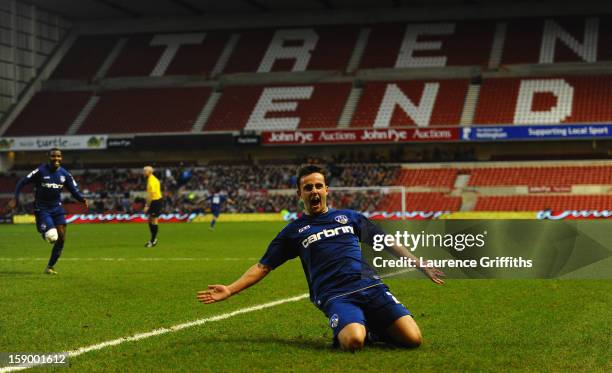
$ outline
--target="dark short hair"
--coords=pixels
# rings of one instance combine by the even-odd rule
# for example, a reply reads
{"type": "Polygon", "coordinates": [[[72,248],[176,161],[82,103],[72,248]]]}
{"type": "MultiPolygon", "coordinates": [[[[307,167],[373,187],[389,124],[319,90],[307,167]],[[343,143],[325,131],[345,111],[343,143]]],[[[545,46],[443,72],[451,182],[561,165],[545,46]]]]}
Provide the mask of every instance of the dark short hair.
{"type": "Polygon", "coordinates": [[[62,150],[56,147],[55,147],[53,148],[52,148],[48,151],[49,155],[53,152],[56,151],[62,152],[60,151],[62,150]]]}
{"type": "Polygon", "coordinates": [[[296,186],[299,191],[300,187],[300,182],[302,177],[315,173],[319,173],[323,175],[324,181],[327,186],[327,171],[322,166],[310,164],[310,165],[301,166],[298,170],[297,174],[296,185],[296,186]]]}

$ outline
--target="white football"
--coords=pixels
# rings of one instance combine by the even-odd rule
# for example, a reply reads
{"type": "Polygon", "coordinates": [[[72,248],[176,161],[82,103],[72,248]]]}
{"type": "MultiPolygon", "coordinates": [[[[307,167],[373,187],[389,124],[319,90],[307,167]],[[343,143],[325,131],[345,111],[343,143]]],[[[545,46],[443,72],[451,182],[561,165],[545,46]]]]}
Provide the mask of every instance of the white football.
{"type": "Polygon", "coordinates": [[[45,240],[49,243],[54,243],[57,241],[58,237],[58,233],[56,228],[52,228],[45,232],[44,237],[45,235],[45,240]]]}

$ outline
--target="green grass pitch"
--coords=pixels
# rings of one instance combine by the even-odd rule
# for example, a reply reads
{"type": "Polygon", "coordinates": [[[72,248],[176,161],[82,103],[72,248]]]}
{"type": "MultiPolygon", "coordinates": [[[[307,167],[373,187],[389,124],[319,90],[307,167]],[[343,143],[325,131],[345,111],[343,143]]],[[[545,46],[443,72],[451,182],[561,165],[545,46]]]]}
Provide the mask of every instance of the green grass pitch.
{"type": "MultiPolygon", "coordinates": [[[[612,280],[448,280],[444,286],[436,286],[428,280],[386,279],[395,296],[412,311],[424,334],[424,344],[416,350],[402,350],[381,345],[369,346],[354,355],[331,349],[331,331],[323,314],[306,300],[292,302],[171,333],[109,347],[72,358],[70,362],[74,371],[242,371],[295,370],[322,371],[612,371],[612,280]]],[[[147,226],[138,224],[74,225],[69,227],[66,248],[57,266],[58,276],[42,275],[51,247],[36,234],[34,226],[0,226],[0,352],[59,352],[175,325],[305,293],[308,289],[298,260],[291,261],[273,272],[258,285],[221,303],[206,306],[196,302],[195,293],[212,283],[230,283],[261,256],[267,244],[282,227],[282,223],[221,223],[215,231],[209,231],[206,224],[161,224],[158,247],[149,249],[142,247],[148,237],[147,226]]]]}

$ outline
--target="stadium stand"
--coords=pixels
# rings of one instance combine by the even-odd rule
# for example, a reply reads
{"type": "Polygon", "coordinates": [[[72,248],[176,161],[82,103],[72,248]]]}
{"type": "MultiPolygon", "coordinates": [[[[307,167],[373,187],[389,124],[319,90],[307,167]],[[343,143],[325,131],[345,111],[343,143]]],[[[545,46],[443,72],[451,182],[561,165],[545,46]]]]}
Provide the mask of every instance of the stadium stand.
{"type": "Polygon", "coordinates": [[[330,183],[331,187],[356,186],[386,186],[397,185],[397,178],[400,168],[398,165],[391,165],[376,163],[372,164],[362,163],[353,163],[340,166],[332,166],[330,172],[331,172],[330,183]]]}
{"type": "Polygon", "coordinates": [[[609,47],[612,40],[611,16],[571,17],[520,19],[507,22],[507,29],[502,60],[502,64],[506,65],[517,64],[579,62],[589,62],[608,61],[612,60],[612,52],[609,47]]]}
{"type": "MultiPolygon", "coordinates": [[[[601,70],[582,70],[588,63],[569,73],[555,70],[567,63],[611,61],[612,24],[610,16],[415,23],[400,23],[245,29],[172,33],[138,33],[107,36],[79,36],[51,76],[51,82],[35,95],[2,136],[81,134],[145,134],[231,131],[252,132],[272,130],[449,126],[503,124],[608,123],[612,122],[612,75],[602,75],[601,70]],[[548,64],[537,69],[513,66],[523,64],[548,64]]],[[[428,167],[348,161],[330,165],[332,187],[373,186],[405,186],[408,210],[526,210],[610,207],[610,196],[598,194],[551,194],[525,195],[528,187],[559,187],[570,193],[574,185],[612,186],[612,166],[566,165],[534,167],[519,166],[428,167]],[[473,206],[462,201],[462,188],[479,196],[473,206]],[[457,187],[461,178],[467,184],[457,187]]],[[[271,160],[269,165],[233,164],[229,159],[190,169],[187,180],[181,176],[184,170],[171,167],[162,177],[165,191],[164,210],[178,212],[204,211],[201,197],[211,189],[225,190],[236,203],[225,207],[234,212],[267,212],[298,208],[292,176],[296,167],[292,159],[271,160]],[[189,198],[189,191],[203,192],[189,198]]],[[[76,175],[82,189],[95,197],[93,212],[135,212],[141,210],[143,201],[124,191],[143,189],[140,169],[121,171],[106,169],[76,175]]],[[[398,211],[401,195],[378,192],[356,192],[330,198],[331,204],[366,211],[398,211]]],[[[433,146],[415,151],[420,161],[475,161],[474,149],[456,155],[433,146]]],[[[0,176],[0,194],[11,194],[17,179],[12,176],[0,176]]],[[[71,211],[80,211],[80,205],[65,205],[71,211]]]]}
{"type": "Polygon", "coordinates": [[[458,125],[461,117],[469,82],[465,80],[434,80],[430,81],[417,80],[401,82],[366,82],[361,100],[358,105],[352,121],[352,127],[371,127],[449,125],[458,125]]]}
{"type": "Polygon", "coordinates": [[[119,38],[115,36],[80,36],[61,61],[57,68],[53,72],[51,79],[84,80],[92,80],[116,44],[119,38]]]}
{"type": "Polygon", "coordinates": [[[356,42],[359,28],[354,26],[319,26],[310,28],[288,29],[276,29],[248,30],[241,33],[240,38],[223,72],[227,73],[291,71],[324,70],[343,71],[346,67],[356,42]]]}
{"type": "Polygon", "coordinates": [[[475,211],[528,211],[551,210],[555,211],[574,210],[612,210],[612,195],[553,195],[543,196],[518,195],[514,196],[482,196],[477,199],[475,211]]]}
{"type": "MultiPolygon", "coordinates": [[[[406,193],[406,206],[408,211],[459,211],[462,202],[461,197],[449,196],[442,193],[437,193],[426,192],[422,193],[406,193]]],[[[376,211],[385,211],[390,212],[401,211],[401,193],[392,193],[382,200],[376,207],[376,211]]]]}
{"type": "MultiPolygon", "coordinates": [[[[88,134],[109,128],[105,133],[121,133],[134,127],[133,133],[189,131],[211,92],[196,94],[202,100],[201,107],[187,109],[191,114],[178,119],[175,123],[155,123],[146,130],[141,125],[150,118],[139,109],[147,99],[146,107],[165,108],[158,103],[162,92],[145,95],[143,87],[152,84],[146,78],[154,77],[191,76],[193,80],[210,79],[207,84],[218,90],[209,111],[195,131],[276,130],[302,128],[332,128],[338,126],[340,116],[346,109],[352,84],[361,85],[360,76],[345,75],[340,82],[320,82],[318,78],[297,74],[281,84],[256,79],[252,73],[274,72],[325,71],[345,72],[353,58],[360,70],[377,71],[376,79],[366,78],[361,95],[356,95],[356,109],[347,111],[345,125],[356,127],[420,126],[451,126],[463,124],[603,123],[612,121],[612,110],[608,104],[612,99],[612,77],[608,75],[574,75],[503,77],[505,66],[528,63],[598,62],[612,60],[612,53],[606,47],[612,39],[610,16],[588,17],[536,18],[492,21],[473,20],[423,23],[404,23],[316,26],[293,28],[238,29],[223,31],[194,30],[189,32],[106,35],[80,35],[51,76],[51,80],[85,80],[91,82],[90,91],[100,92],[100,100],[77,133],[88,134]],[[420,68],[445,66],[426,80],[413,75],[385,80],[384,75],[394,68],[420,68]],[[457,66],[496,67],[495,58],[503,65],[492,76],[486,74],[481,86],[468,80],[474,73],[459,72],[457,66]],[[250,83],[226,83],[223,79],[235,73],[250,75],[250,83]],[[146,79],[121,81],[113,78],[110,89],[103,78],[141,77],[146,79]],[[129,127],[113,123],[113,118],[130,121],[129,127]],[[110,113],[111,102],[118,105],[117,113],[110,113]],[[110,91],[119,88],[133,93],[110,91]],[[363,55],[357,53],[362,43],[363,55]],[[136,102],[128,106],[122,102],[136,102]],[[434,78],[439,73],[444,79],[434,78]]],[[[3,136],[66,134],[90,93],[65,92],[71,86],[61,85],[63,92],[49,92],[45,86],[26,107],[3,136]],[[41,126],[39,116],[59,122],[51,126],[41,126]],[[67,99],[65,104],[60,97],[83,96],[67,99]]],[[[173,93],[182,82],[170,79],[155,82],[173,93]]]]}
{"type": "Polygon", "coordinates": [[[229,37],[227,32],[200,32],[196,33],[142,35],[130,36],[127,42],[106,74],[107,77],[186,75],[208,76],[213,69],[229,37]]]}
{"type": "MultiPolygon", "coordinates": [[[[128,40],[107,73],[107,77],[181,75],[209,76],[233,34],[238,39],[230,53],[223,74],[260,72],[326,70],[344,71],[355,47],[361,29],[369,30],[359,69],[465,66],[487,66],[490,62],[497,24],[493,21],[466,20],[457,22],[367,24],[360,27],[343,25],[269,29],[251,29],[227,31],[209,31],[203,30],[186,33],[141,34],[117,36],[80,36],[53,74],[52,79],[91,79],[116,45],[120,37],[128,40]]],[[[594,17],[535,18],[501,21],[505,26],[505,37],[501,54],[501,65],[534,63],[610,61],[612,54],[607,46],[612,40],[610,16],[594,17]]]]}
{"type": "Polygon", "coordinates": [[[422,186],[446,188],[452,189],[454,185],[458,170],[453,168],[437,169],[422,169],[418,168],[416,169],[402,169],[399,174],[394,185],[411,186],[422,186]]]}
{"type": "MultiPolygon", "coordinates": [[[[283,29],[237,30],[233,32],[207,31],[184,33],[124,35],[127,42],[109,68],[106,77],[122,77],[180,75],[209,76],[225,48],[232,34],[238,35],[238,41],[227,63],[224,73],[321,70],[344,70],[350,57],[360,29],[354,26],[319,26],[309,28],[283,29]]],[[[97,36],[81,36],[72,47],[54,74],[53,79],[91,79],[117,44],[119,37],[97,36]]]]}
{"type": "Polygon", "coordinates": [[[43,91],[36,94],[25,109],[24,109],[4,134],[4,136],[24,136],[47,135],[58,135],[65,134],[93,93],[89,91],[61,92],[43,91]]]}
{"type": "Polygon", "coordinates": [[[275,86],[268,87],[246,86],[226,87],[216,107],[204,128],[204,131],[270,130],[289,130],[299,128],[319,128],[336,127],[343,107],[352,86],[348,83],[318,83],[309,85],[275,86]]]}
{"type": "Polygon", "coordinates": [[[227,32],[206,32],[204,40],[201,44],[191,45],[182,45],[178,50],[174,58],[169,65],[164,75],[189,75],[210,76],[230,36],[227,32]]]}
{"type": "Polygon", "coordinates": [[[364,69],[417,67],[435,67],[477,65],[484,66],[488,64],[495,28],[494,22],[484,21],[467,21],[463,22],[392,24],[378,24],[371,27],[371,33],[364,54],[360,68],[364,69]],[[413,49],[417,51],[413,55],[413,49]]]}
{"type": "Polygon", "coordinates": [[[209,87],[182,87],[176,88],[138,89],[105,91],[100,94],[100,99],[77,132],[79,134],[114,133],[170,132],[186,132],[191,130],[211,91],[209,87]]]}
{"type": "Polygon", "coordinates": [[[608,122],[612,121],[612,108],[609,104],[612,100],[612,76],[562,76],[551,78],[500,78],[484,79],[474,120],[474,124],[508,124],[585,123],[608,122]]]}
{"type": "MultiPolygon", "coordinates": [[[[16,176],[0,176],[0,193],[13,193],[15,189],[17,182],[20,178],[16,176]]],[[[32,191],[31,185],[28,191],[32,191]]],[[[26,191],[25,188],[24,191],[26,191]]]]}
{"type": "Polygon", "coordinates": [[[520,185],[535,186],[566,186],[586,184],[612,185],[612,166],[565,166],[563,167],[519,167],[479,168],[471,170],[471,175],[469,181],[469,186],[516,186],[520,185]]]}
{"type": "Polygon", "coordinates": [[[137,35],[135,36],[130,36],[125,45],[116,59],[107,72],[106,77],[150,76],[164,52],[165,47],[161,45],[157,46],[150,45],[152,37],[151,35],[137,35]]]}

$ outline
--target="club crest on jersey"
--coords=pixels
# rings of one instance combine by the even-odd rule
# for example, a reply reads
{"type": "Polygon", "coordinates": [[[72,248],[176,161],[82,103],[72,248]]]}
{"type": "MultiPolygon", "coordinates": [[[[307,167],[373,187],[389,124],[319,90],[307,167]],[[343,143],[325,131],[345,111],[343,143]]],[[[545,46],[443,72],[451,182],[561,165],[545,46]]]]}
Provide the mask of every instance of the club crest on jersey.
{"type": "Polygon", "coordinates": [[[60,176],[60,180],[63,184],[64,183],[66,179],[65,176],[61,175],[63,176],[60,176]]]}
{"type": "Polygon", "coordinates": [[[334,218],[335,221],[341,224],[347,224],[348,222],[348,220],[347,216],[343,215],[339,215],[334,218]]]}
{"type": "Polygon", "coordinates": [[[339,321],[339,317],[337,314],[333,314],[330,318],[329,323],[330,327],[334,329],[338,326],[339,321]]]}
{"type": "Polygon", "coordinates": [[[305,225],[307,226],[301,227],[298,231],[298,233],[301,233],[306,230],[310,228],[312,226],[308,225],[305,225]]]}

